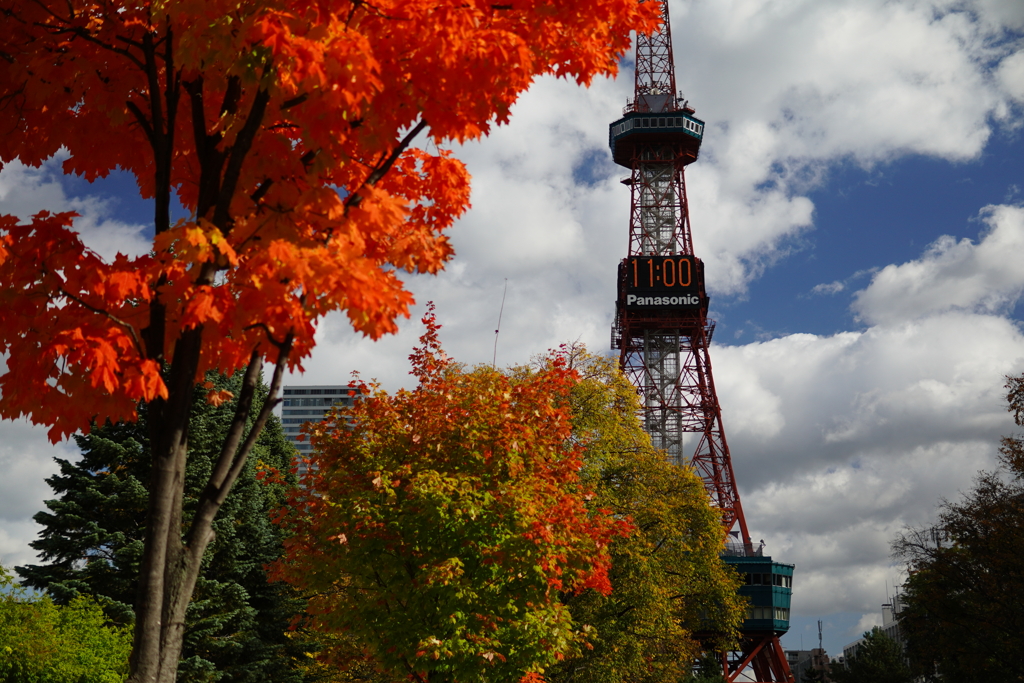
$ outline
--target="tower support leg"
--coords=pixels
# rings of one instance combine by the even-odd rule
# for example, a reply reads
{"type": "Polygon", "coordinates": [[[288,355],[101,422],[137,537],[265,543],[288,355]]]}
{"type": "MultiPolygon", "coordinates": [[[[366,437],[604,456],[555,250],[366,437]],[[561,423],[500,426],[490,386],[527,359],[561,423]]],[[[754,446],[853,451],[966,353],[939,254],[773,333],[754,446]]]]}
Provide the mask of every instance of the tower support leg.
{"type": "Polygon", "coordinates": [[[741,636],[742,650],[731,659],[727,656],[723,656],[723,674],[727,683],[737,683],[742,680],[741,676],[744,672],[753,673],[755,683],[797,683],[790,669],[778,636],[771,634],[753,634],[745,633],[741,636]]]}

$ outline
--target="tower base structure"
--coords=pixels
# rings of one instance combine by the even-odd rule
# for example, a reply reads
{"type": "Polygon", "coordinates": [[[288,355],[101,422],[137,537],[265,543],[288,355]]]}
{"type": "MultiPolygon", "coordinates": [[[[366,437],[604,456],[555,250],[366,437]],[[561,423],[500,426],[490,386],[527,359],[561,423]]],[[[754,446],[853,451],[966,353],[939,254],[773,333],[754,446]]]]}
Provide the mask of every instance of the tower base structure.
{"type": "Polygon", "coordinates": [[[738,592],[749,600],[748,615],[741,628],[740,649],[721,654],[723,674],[728,683],[749,679],[740,677],[744,671],[751,671],[757,683],[796,683],[779,639],[789,628],[794,565],[775,562],[771,557],[762,554],[761,548],[751,549],[741,544],[729,544],[721,558],[739,573],[744,582],[738,592]]]}
{"type": "Polygon", "coordinates": [[[796,683],[778,636],[771,633],[758,634],[744,633],[741,638],[739,651],[721,653],[721,658],[724,678],[727,683],[734,683],[750,679],[739,677],[748,670],[753,672],[756,683],[796,683]]]}

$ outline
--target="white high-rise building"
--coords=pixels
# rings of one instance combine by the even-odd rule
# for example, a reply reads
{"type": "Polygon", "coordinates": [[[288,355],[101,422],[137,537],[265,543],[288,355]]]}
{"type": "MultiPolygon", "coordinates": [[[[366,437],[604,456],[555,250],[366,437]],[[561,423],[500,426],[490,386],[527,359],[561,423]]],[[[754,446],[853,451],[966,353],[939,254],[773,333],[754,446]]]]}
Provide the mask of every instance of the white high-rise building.
{"type": "Polygon", "coordinates": [[[283,396],[281,420],[287,440],[292,443],[300,454],[309,454],[311,446],[308,440],[299,441],[302,425],[308,422],[318,422],[323,420],[333,406],[347,406],[352,404],[357,388],[352,385],[292,385],[283,387],[283,396]]]}
{"type": "MultiPolygon", "coordinates": [[[[882,614],[883,622],[881,626],[875,626],[887,636],[898,644],[901,648],[906,649],[900,629],[899,616],[904,607],[900,597],[897,593],[890,602],[882,605],[882,614]]],[[[864,641],[863,637],[843,647],[844,658],[848,660],[855,656],[864,641]]]]}

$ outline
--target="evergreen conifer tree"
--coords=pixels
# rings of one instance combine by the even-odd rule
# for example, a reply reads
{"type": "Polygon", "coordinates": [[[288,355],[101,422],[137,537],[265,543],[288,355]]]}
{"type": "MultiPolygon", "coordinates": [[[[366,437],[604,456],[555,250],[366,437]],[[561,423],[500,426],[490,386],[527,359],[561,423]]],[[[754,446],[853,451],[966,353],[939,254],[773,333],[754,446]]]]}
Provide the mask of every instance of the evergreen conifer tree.
{"type": "MultiPolygon", "coordinates": [[[[295,450],[285,439],[279,420],[271,417],[214,524],[215,539],[205,553],[203,570],[186,617],[186,635],[177,680],[182,682],[261,683],[295,683],[303,679],[299,671],[307,644],[286,634],[292,618],[303,606],[289,585],[268,582],[264,567],[281,554],[281,532],[269,522],[268,512],[283,503],[282,485],[257,482],[256,470],[265,465],[287,473],[295,450]]],[[[17,568],[26,585],[47,591],[57,604],[67,604],[80,595],[95,597],[113,624],[131,625],[146,520],[150,459],[145,406],[140,406],[138,422],[109,424],[75,437],[83,456],[77,463],[59,459],[60,473],[47,480],[56,495],[34,519],[44,528],[31,546],[40,551],[43,564],[17,568]]],[[[197,391],[191,416],[186,476],[185,523],[206,480],[234,413],[234,400],[215,406],[205,401],[206,391],[197,391]]],[[[241,376],[229,377],[210,376],[206,389],[231,391],[238,396],[241,376]]],[[[257,404],[267,396],[262,382],[257,404]]]]}

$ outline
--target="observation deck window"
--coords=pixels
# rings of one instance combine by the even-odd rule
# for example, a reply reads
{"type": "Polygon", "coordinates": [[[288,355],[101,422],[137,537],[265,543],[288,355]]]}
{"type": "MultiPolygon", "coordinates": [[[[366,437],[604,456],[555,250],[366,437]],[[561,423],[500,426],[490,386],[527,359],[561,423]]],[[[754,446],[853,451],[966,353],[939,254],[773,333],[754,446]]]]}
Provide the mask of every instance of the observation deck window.
{"type": "Polygon", "coordinates": [[[748,608],[747,619],[761,619],[765,620],[772,619],[784,621],[789,621],[790,615],[790,609],[783,607],[758,606],[748,608]]]}
{"type": "Polygon", "coordinates": [[[682,128],[698,135],[702,133],[703,126],[691,120],[684,117],[667,117],[661,118],[643,117],[645,118],[628,119],[615,126],[612,133],[617,136],[634,129],[651,128],[682,128]]]}
{"type": "Polygon", "coordinates": [[[792,589],[792,576],[778,574],[762,573],[748,573],[744,575],[744,581],[745,585],[763,586],[775,586],[792,589]]]}

